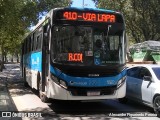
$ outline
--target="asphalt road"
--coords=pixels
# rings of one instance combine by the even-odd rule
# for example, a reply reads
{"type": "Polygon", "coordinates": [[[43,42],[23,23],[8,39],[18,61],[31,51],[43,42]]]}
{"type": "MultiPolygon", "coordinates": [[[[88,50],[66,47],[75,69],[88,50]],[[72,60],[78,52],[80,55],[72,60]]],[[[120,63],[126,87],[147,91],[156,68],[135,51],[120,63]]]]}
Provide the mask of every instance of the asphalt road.
{"type": "Polygon", "coordinates": [[[147,117],[149,116],[154,115],[152,108],[142,105],[133,101],[130,101],[126,104],[122,104],[117,101],[119,100],[113,100],[93,101],[74,102],[72,101],[67,102],[61,101],[57,102],[52,100],[51,99],[49,103],[44,103],[39,99],[37,91],[33,89],[24,87],[23,82],[20,78],[20,70],[17,64],[13,66],[8,65],[9,71],[3,74],[5,75],[6,74],[8,78],[8,88],[12,99],[20,114],[21,113],[25,112],[30,113],[37,113],[37,116],[31,117],[33,116],[29,116],[32,118],[26,117],[22,117],[22,119],[27,120],[51,120],[49,119],[58,120],[109,120],[156,120],[160,120],[160,118],[154,117],[147,117]],[[141,116],[145,116],[145,117],[141,117],[141,116]]]}
{"type": "MultiPolygon", "coordinates": [[[[122,104],[117,101],[119,100],[113,100],[93,101],[84,101],[80,102],[66,101],[56,101],[52,100],[51,99],[49,103],[44,103],[39,99],[37,91],[33,89],[24,87],[22,82],[17,82],[9,85],[9,90],[16,107],[17,107],[18,111],[25,112],[30,112],[39,113],[41,114],[40,118],[39,116],[31,119],[38,119],[37,120],[41,119],[45,119],[70,120],[92,120],[92,119],[96,120],[100,119],[101,120],[107,119],[116,120],[126,119],[127,120],[150,120],[154,119],[155,120],[159,120],[159,118],[155,117],[141,117],[141,115],[154,115],[152,108],[142,105],[133,101],[130,101],[126,104],[122,104]]],[[[29,119],[31,118],[22,118],[25,119],[29,119]]]]}

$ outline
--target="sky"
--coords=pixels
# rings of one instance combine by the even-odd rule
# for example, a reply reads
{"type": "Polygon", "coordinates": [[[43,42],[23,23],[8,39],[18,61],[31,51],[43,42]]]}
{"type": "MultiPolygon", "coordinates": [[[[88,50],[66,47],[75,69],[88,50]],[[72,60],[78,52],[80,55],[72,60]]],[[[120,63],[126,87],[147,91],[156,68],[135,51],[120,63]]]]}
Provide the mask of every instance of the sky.
{"type": "Polygon", "coordinates": [[[73,1],[71,7],[76,7],[83,8],[83,6],[89,8],[96,8],[96,6],[94,2],[92,1],[94,0],[71,0],[73,1]],[[84,6],[83,4],[84,2],[84,6]]]}
{"type": "MultiPolygon", "coordinates": [[[[81,8],[85,7],[83,8],[96,8],[96,6],[94,2],[92,1],[94,0],[72,0],[72,4],[71,7],[76,7],[81,8]]],[[[45,19],[45,15],[40,17],[43,18],[39,21],[43,21],[45,19]]],[[[36,26],[33,26],[29,29],[33,30],[35,27],[36,26]]]]}

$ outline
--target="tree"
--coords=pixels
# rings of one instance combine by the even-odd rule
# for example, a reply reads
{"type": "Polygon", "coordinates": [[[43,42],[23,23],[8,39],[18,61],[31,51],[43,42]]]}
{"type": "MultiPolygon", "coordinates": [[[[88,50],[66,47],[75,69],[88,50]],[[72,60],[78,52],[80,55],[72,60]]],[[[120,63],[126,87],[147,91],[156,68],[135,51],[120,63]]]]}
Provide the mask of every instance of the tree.
{"type": "Polygon", "coordinates": [[[99,2],[99,6],[100,8],[111,9],[122,12],[124,15],[126,23],[127,32],[131,39],[133,39],[136,43],[141,42],[148,40],[160,40],[160,25],[159,27],[160,19],[160,1],[158,0],[151,0],[153,1],[147,0],[113,0],[100,0],[99,2]]]}
{"type": "MultiPolygon", "coordinates": [[[[60,7],[65,6],[71,1],[69,0],[27,0],[0,0],[0,24],[0,50],[2,54],[2,62],[4,62],[4,58],[5,54],[10,53],[15,53],[15,49],[18,45],[19,47],[22,40],[22,37],[31,25],[35,25],[38,21],[40,18],[40,14],[41,16],[44,12],[48,12],[51,9],[56,7],[60,7]]],[[[16,50],[16,51],[20,51],[18,50],[16,50]]]]}
{"type": "Polygon", "coordinates": [[[18,8],[16,2],[18,2],[18,0],[1,0],[0,3],[0,7],[1,5],[0,9],[2,12],[0,14],[0,20],[1,20],[0,22],[4,24],[0,24],[0,45],[2,56],[2,62],[4,62],[4,59],[7,53],[8,49],[7,50],[6,44],[11,44],[12,46],[17,43],[16,42],[12,40],[17,36],[24,34],[23,29],[22,31],[23,25],[19,18],[18,19],[19,15],[19,10],[20,4],[18,8]]]}
{"type": "Polygon", "coordinates": [[[144,40],[159,40],[160,38],[160,32],[158,31],[159,27],[157,23],[158,23],[160,18],[158,17],[159,11],[160,13],[159,7],[160,9],[159,4],[160,1],[158,0],[151,0],[153,1],[147,0],[139,0],[141,1],[132,0],[131,3],[131,4],[133,7],[135,14],[137,14],[137,16],[138,16],[136,21],[134,21],[138,23],[137,24],[140,29],[143,36],[142,36],[144,40]]]}

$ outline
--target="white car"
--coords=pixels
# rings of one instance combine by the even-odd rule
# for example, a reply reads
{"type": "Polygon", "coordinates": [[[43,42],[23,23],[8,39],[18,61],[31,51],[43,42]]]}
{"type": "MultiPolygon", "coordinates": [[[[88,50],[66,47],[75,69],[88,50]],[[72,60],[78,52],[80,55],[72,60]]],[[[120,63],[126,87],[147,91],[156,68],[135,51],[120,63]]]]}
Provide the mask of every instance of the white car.
{"type": "Polygon", "coordinates": [[[130,99],[135,100],[139,102],[143,103],[153,108],[154,108],[155,113],[159,116],[160,116],[160,65],[154,65],[146,64],[144,65],[141,64],[133,66],[130,68],[128,68],[127,73],[127,80],[126,97],[118,100],[123,103],[127,102],[127,99],[130,99]]]}

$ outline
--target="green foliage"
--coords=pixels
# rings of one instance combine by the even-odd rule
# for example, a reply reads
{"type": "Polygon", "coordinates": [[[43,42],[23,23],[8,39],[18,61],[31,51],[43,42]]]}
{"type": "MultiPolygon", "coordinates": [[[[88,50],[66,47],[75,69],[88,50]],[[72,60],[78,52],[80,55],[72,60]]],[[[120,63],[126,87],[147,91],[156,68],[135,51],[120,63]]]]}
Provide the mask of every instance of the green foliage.
{"type": "MultiPolygon", "coordinates": [[[[41,15],[53,8],[57,7],[61,7],[68,6],[69,1],[71,0],[0,0],[0,47],[0,51],[3,53],[8,52],[6,53],[11,53],[11,54],[19,51],[20,45],[22,38],[28,29],[31,25],[35,25],[39,20],[41,15]]],[[[160,1],[158,0],[113,0],[99,0],[98,8],[111,9],[117,11],[119,11],[123,13],[125,18],[127,33],[128,37],[131,42],[130,43],[138,42],[142,42],[146,40],[160,40],[160,5],[160,1]]]]}
{"type": "Polygon", "coordinates": [[[137,43],[149,40],[160,40],[160,25],[159,27],[160,21],[160,1],[158,0],[119,0],[99,0],[99,7],[101,8],[110,9],[122,12],[125,18],[126,25],[128,36],[129,34],[129,38],[133,43],[133,40],[137,43]]]}
{"type": "Polygon", "coordinates": [[[0,43],[0,50],[2,54],[2,56],[7,53],[11,53],[12,54],[16,53],[16,54],[20,52],[20,45],[23,37],[26,32],[31,25],[35,25],[39,20],[40,16],[41,15],[45,12],[47,12],[51,9],[56,7],[60,7],[65,6],[68,4],[69,0],[0,0],[0,43]]]}

